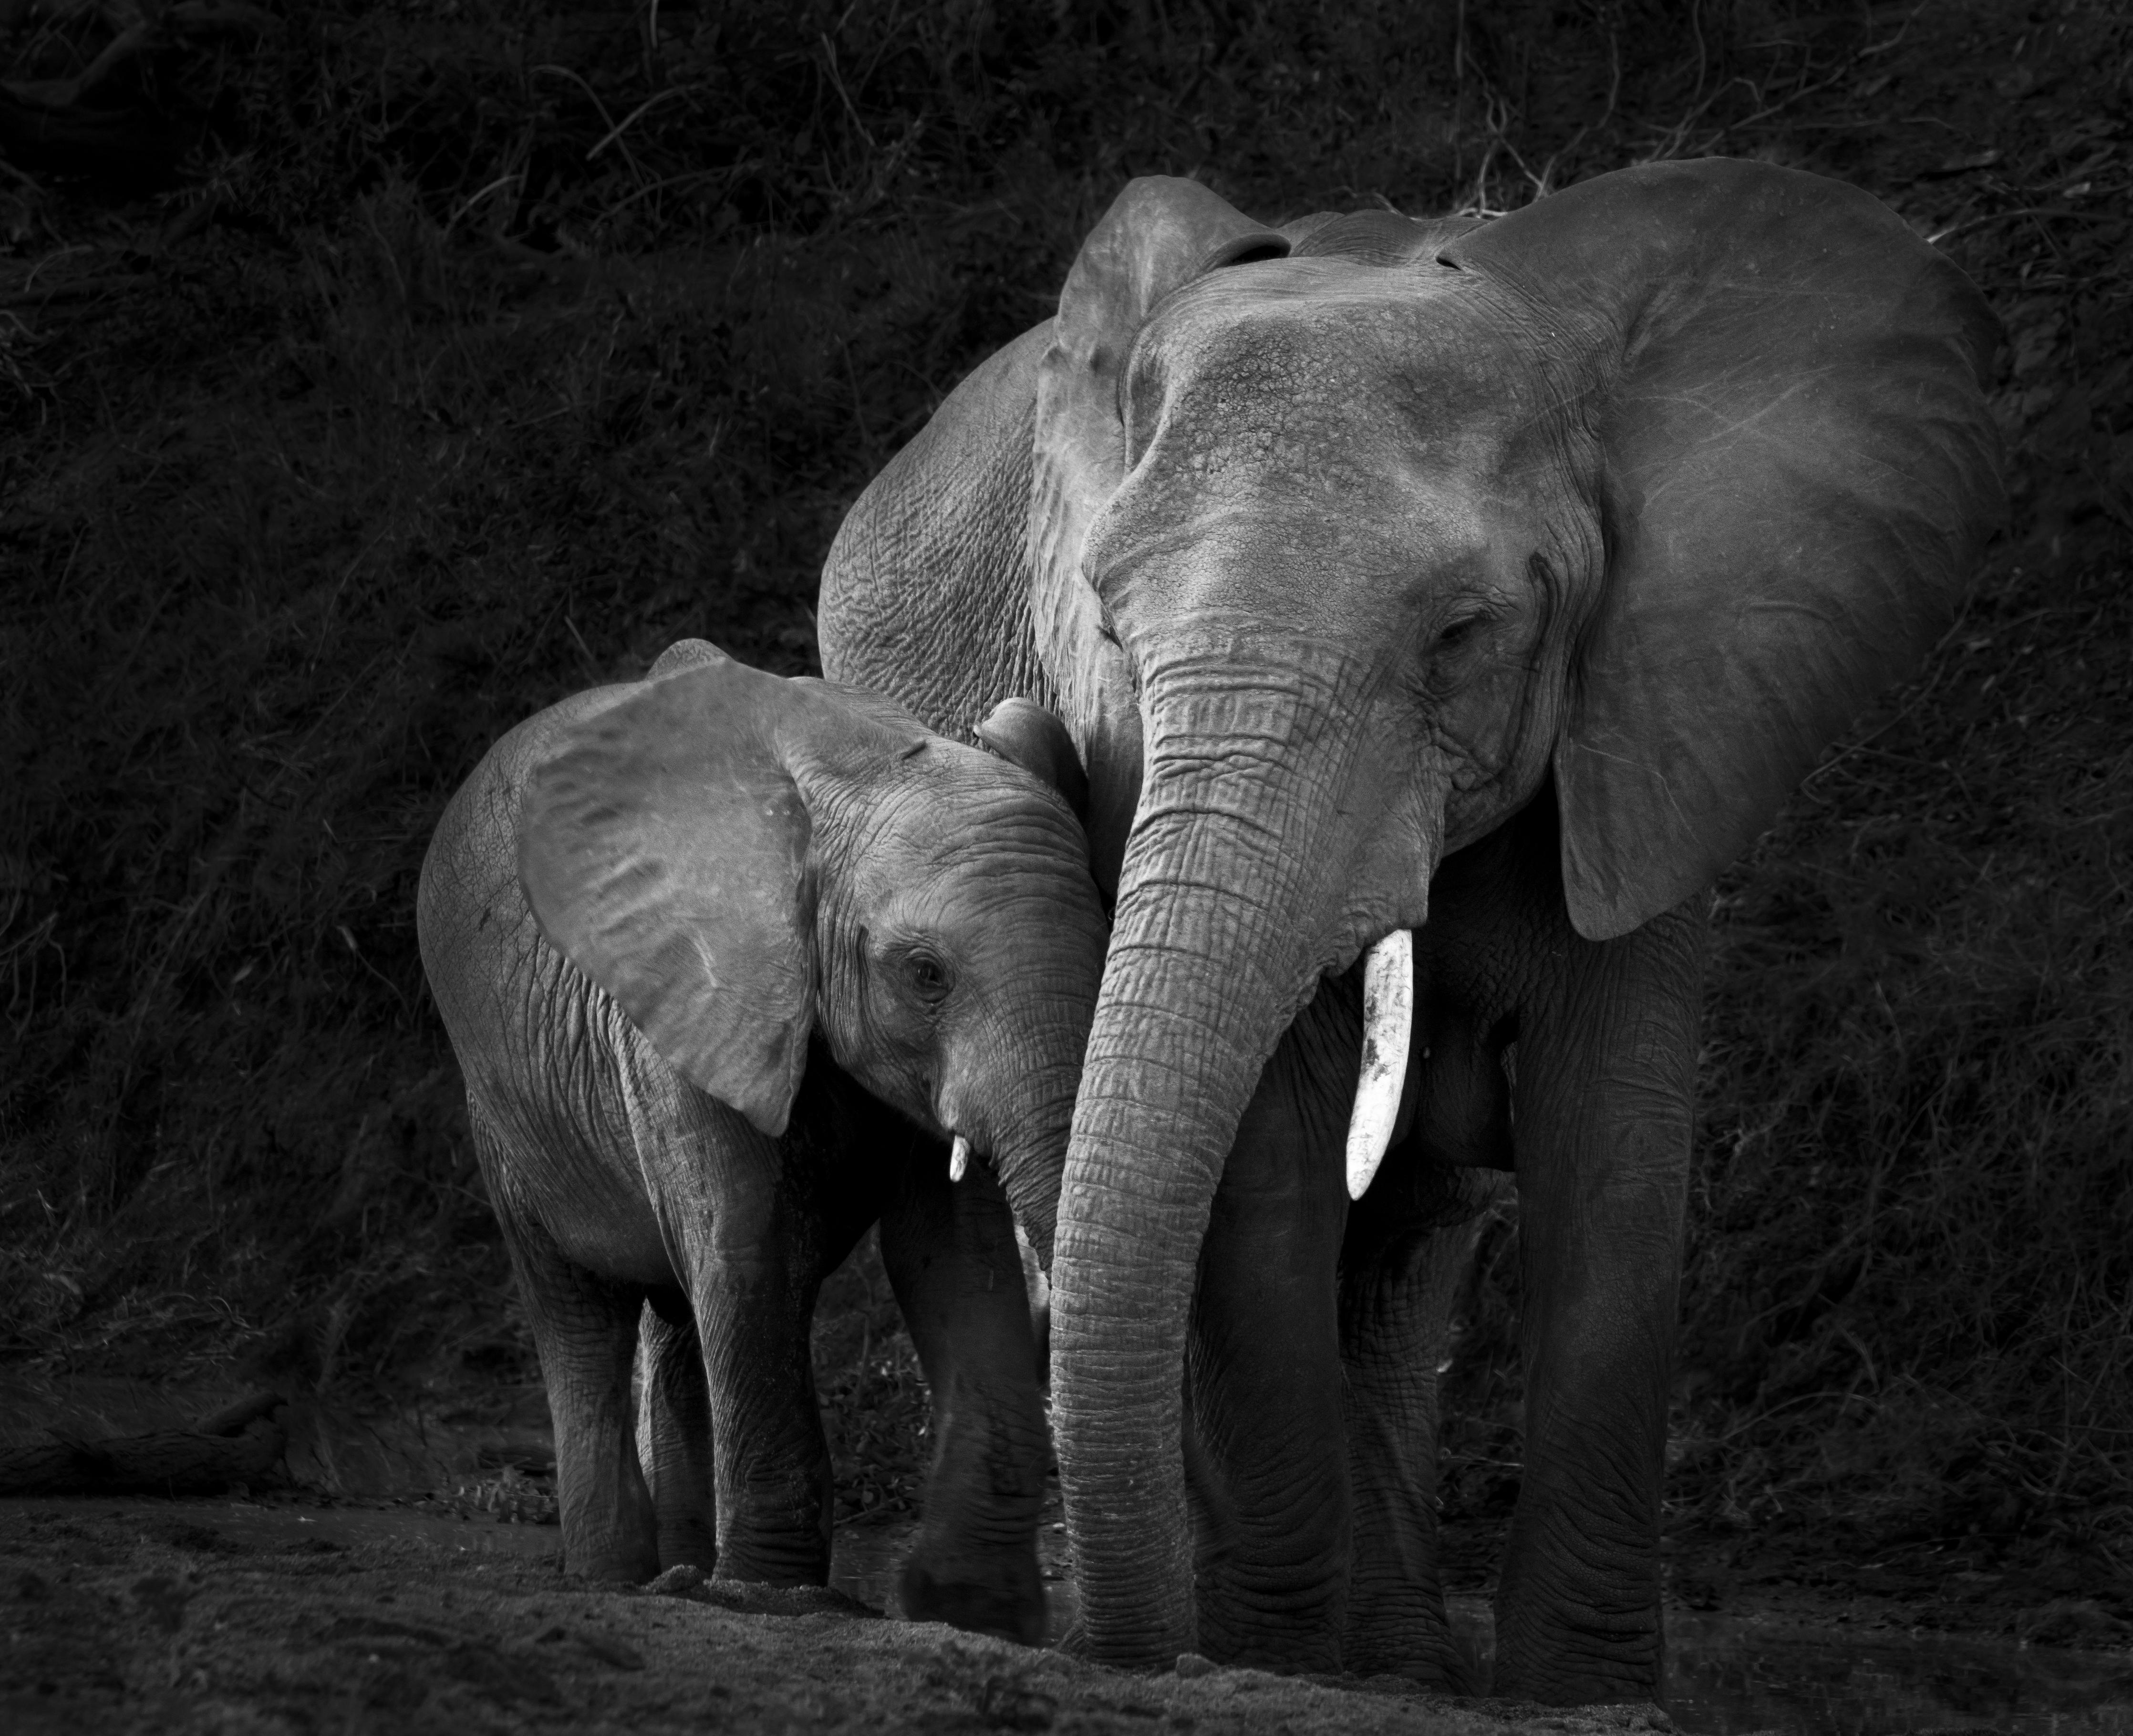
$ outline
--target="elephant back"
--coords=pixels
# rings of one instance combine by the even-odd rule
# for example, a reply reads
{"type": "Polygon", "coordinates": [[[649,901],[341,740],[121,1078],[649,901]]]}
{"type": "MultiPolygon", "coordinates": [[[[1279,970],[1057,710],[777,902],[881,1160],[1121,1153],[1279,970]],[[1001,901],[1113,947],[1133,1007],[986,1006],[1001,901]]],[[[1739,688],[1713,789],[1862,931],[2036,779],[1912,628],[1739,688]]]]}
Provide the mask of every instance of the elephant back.
{"type": "Polygon", "coordinates": [[[1290,257],[1320,257],[1344,258],[1373,266],[1399,266],[1429,257],[1438,249],[1481,225],[1481,219],[1462,217],[1417,220],[1387,209],[1341,214],[1323,213],[1280,228],[1293,243],[1290,257]]]}
{"type": "Polygon", "coordinates": [[[845,518],[826,560],[816,612],[823,674],[833,681],[874,690],[902,702],[928,728],[953,740],[970,741],[976,724],[1003,700],[1020,695],[1057,709],[1057,697],[1043,673],[1029,622],[1027,542],[1038,365],[1052,338],[1049,319],[994,355],[964,380],[862,494],[845,518]]]}

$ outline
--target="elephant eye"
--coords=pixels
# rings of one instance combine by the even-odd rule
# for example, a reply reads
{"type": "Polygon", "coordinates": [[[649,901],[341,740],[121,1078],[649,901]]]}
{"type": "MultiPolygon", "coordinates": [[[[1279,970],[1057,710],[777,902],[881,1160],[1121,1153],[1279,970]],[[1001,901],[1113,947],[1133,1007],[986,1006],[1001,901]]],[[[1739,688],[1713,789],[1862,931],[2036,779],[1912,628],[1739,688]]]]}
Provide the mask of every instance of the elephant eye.
{"type": "Polygon", "coordinates": [[[1448,623],[1439,632],[1433,649],[1439,652],[1455,652],[1471,640],[1485,618],[1476,613],[1448,623]]]}
{"type": "Polygon", "coordinates": [[[1101,637],[1112,647],[1123,649],[1122,644],[1109,603],[1099,597],[1099,632],[1101,637]]]}
{"type": "Polygon", "coordinates": [[[941,959],[928,952],[914,952],[908,956],[905,965],[907,979],[917,997],[930,1004],[937,1003],[946,997],[952,985],[949,972],[941,959]]]}

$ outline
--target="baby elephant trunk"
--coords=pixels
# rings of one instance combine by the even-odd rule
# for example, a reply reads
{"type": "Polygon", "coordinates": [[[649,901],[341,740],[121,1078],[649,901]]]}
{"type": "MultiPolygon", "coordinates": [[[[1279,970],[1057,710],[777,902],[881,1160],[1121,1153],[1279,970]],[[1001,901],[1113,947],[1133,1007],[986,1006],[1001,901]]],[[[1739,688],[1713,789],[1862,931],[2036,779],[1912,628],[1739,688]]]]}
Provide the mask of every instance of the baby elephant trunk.
{"type": "Polygon", "coordinates": [[[1011,1113],[1000,1119],[1000,1132],[987,1154],[1012,1210],[1020,1236],[1035,1253],[1045,1272],[1050,1270],[1062,1179],[1080,1074],[1080,1046],[1076,1041],[1071,1061],[1042,1067],[1017,1083],[1011,1113]]]}

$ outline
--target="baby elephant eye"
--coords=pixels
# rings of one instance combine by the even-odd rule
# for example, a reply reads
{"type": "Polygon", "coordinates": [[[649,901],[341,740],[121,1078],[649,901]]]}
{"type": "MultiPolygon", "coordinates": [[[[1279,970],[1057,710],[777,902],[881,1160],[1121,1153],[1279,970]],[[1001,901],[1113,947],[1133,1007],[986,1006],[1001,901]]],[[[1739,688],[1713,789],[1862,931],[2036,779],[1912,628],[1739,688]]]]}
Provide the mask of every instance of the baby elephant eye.
{"type": "Polygon", "coordinates": [[[1460,618],[1449,623],[1439,632],[1434,648],[1441,652],[1456,651],[1470,641],[1481,623],[1483,617],[1475,615],[1460,618]]]}
{"type": "Polygon", "coordinates": [[[922,1000],[936,1003],[946,997],[951,986],[948,971],[941,961],[929,953],[914,953],[906,961],[906,973],[912,989],[922,1000]]]}

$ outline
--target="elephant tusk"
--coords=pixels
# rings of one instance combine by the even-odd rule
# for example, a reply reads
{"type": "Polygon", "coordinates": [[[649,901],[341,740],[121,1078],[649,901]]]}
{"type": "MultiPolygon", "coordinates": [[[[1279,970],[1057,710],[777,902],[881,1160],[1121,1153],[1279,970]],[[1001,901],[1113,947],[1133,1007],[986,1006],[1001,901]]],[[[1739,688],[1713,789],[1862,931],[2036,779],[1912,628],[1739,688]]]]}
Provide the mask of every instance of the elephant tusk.
{"type": "Polygon", "coordinates": [[[1346,1147],[1346,1180],[1351,1199],[1359,1200],[1370,1186],[1392,1138],[1404,1082],[1413,1026],[1413,931],[1397,929],[1371,947],[1367,955],[1364,985],[1364,1026],[1360,1067],[1346,1147]]]}
{"type": "Polygon", "coordinates": [[[970,1159],[970,1149],[967,1141],[961,1133],[954,1136],[949,1161],[949,1176],[951,1183],[960,1182],[967,1172],[970,1159]]]}

